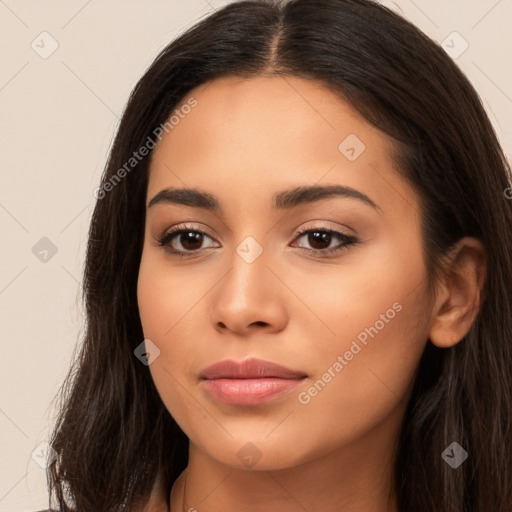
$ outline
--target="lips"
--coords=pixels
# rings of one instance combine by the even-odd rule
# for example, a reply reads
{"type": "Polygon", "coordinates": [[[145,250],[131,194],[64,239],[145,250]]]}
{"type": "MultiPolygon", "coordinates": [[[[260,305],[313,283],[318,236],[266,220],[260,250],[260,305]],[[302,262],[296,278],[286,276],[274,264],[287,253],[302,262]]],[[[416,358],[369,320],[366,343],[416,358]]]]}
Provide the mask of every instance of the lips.
{"type": "Polygon", "coordinates": [[[200,374],[202,388],[216,401],[235,406],[252,406],[259,405],[291,392],[307,378],[306,372],[293,370],[271,362],[252,358],[239,362],[228,360],[222,361],[206,368],[200,374]]]}
{"type": "Polygon", "coordinates": [[[269,378],[271,377],[283,379],[301,379],[308,376],[305,372],[293,370],[278,364],[256,358],[252,358],[239,362],[232,360],[226,360],[213,364],[202,371],[199,376],[202,379],[248,379],[269,378]]]}

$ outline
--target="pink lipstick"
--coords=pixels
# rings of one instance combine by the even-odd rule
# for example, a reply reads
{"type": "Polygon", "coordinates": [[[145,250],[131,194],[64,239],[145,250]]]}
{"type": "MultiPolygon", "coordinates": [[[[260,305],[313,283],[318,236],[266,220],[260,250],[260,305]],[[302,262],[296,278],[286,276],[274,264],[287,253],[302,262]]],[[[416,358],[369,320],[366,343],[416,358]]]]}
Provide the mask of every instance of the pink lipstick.
{"type": "Polygon", "coordinates": [[[202,371],[199,376],[203,388],[215,399],[224,403],[241,406],[252,406],[264,403],[290,392],[301,383],[308,375],[304,372],[290,369],[272,362],[252,358],[239,362],[232,360],[226,360],[213,364],[202,371]]]}

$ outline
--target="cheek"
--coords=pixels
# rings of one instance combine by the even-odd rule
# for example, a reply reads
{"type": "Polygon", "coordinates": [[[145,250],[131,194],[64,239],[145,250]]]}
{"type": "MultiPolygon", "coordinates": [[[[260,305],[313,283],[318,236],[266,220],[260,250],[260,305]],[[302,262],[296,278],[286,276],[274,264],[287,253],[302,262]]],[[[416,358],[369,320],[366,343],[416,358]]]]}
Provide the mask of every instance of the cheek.
{"type": "Polygon", "coordinates": [[[175,263],[171,263],[166,257],[151,250],[143,253],[139,271],[137,292],[139,313],[145,336],[151,339],[159,340],[167,346],[178,329],[194,329],[188,325],[196,307],[206,296],[208,292],[208,284],[211,280],[206,273],[199,268],[191,272],[189,268],[180,269],[175,263]]]}
{"type": "MultiPolygon", "coordinates": [[[[287,281],[293,283],[295,295],[304,301],[297,301],[289,313],[295,321],[300,322],[304,342],[310,354],[327,354],[349,350],[352,341],[357,338],[364,345],[364,341],[387,339],[386,350],[398,346],[412,334],[419,319],[423,320],[427,316],[424,310],[426,291],[426,273],[421,252],[420,239],[409,238],[408,244],[399,245],[396,239],[391,237],[374,243],[369,243],[345,255],[336,267],[318,265],[312,279],[310,270],[306,268],[287,276],[287,281]],[[298,314],[300,308],[306,314],[298,314]]],[[[383,342],[371,344],[381,346],[383,342]]]]}
{"type": "Polygon", "coordinates": [[[400,252],[390,244],[387,248],[381,246],[374,251],[370,251],[356,263],[356,255],[347,266],[336,273],[317,273],[314,284],[304,280],[300,295],[308,298],[308,305],[317,318],[309,314],[299,327],[303,335],[303,351],[308,354],[310,374],[314,376],[309,385],[297,399],[314,418],[330,410],[331,419],[337,425],[338,433],[342,430],[347,434],[381,419],[407,394],[428,336],[428,315],[426,310],[427,282],[420,250],[407,252],[407,256],[399,257],[400,252]]]}
{"type": "Polygon", "coordinates": [[[145,338],[150,339],[160,349],[160,355],[149,367],[155,385],[166,407],[181,426],[181,418],[188,418],[192,421],[204,419],[202,410],[184,389],[191,384],[187,381],[191,377],[190,362],[197,358],[198,344],[202,336],[199,332],[200,327],[195,320],[199,311],[206,315],[201,309],[202,300],[209,290],[207,277],[200,272],[181,272],[177,269],[172,270],[165,260],[153,254],[143,253],[139,273],[137,291],[139,313],[145,338]]]}
{"type": "MultiPolygon", "coordinates": [[[[409,337],[404,333],[414,331],[413,326],[417,317],[417,309],[409,302],[401,301],[402,309],[387,323],[373,322],[361,330],[353,330],[353,335],[339,340],[338,347],[315,354],[315,366],[319,370],[308,386],[296,397],[302,411],[298,413],[305,422],[311,422],[311,418],[322,418],[327,426],[324,430],[322,444],[327,448],[338,443],[348,443],[358,438],[375,426],[380,424],[395,411],[406,404],[416,370],[425,342],[421,334],[409,337]]],[[[317,432],[311,431],[310,442],[314,442],[317,432]]]]}

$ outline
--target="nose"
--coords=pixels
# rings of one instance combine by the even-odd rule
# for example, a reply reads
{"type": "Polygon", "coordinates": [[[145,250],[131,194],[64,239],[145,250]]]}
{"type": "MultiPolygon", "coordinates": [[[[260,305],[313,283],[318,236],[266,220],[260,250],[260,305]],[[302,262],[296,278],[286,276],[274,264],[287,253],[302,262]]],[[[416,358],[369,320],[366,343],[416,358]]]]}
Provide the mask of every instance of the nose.
{"type": "Polygon", "coordinates": [[[220,282],[212,295],[212,303],[210,319],[217,331],[222,332],[230,331],[239,335],[248,335],[252,332],[258,332],[275,333],[285,328],[289,314],[285,305],[289,299],[286,295],[286,288],[281,281],[287,281],[284,275],[276,277],[279,273],[270,262],[265,250],[253,261],[241,257],[235,250],[231,262],[231,267],[225,276],[220,282]]]}

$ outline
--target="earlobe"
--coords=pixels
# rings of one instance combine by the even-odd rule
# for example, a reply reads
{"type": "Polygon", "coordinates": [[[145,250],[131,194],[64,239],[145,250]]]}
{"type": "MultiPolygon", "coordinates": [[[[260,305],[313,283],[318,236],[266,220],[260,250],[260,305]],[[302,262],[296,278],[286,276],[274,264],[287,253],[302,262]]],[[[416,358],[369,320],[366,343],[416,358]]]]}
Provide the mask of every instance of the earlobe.
{"type": "Polygon", "coordinates": [[[471,237],[465,237],[458,241],[447,257],[445,267],[437,289],[437,296],[433,311],[429,337],[432,343],[441,348],[447,348],[455,345],[468,333],[475,320],[483,301],[483,293],[486,275],[486,255],[484,246],[478,239],[471,237]]]}

